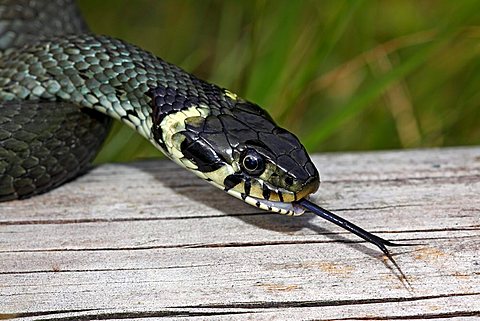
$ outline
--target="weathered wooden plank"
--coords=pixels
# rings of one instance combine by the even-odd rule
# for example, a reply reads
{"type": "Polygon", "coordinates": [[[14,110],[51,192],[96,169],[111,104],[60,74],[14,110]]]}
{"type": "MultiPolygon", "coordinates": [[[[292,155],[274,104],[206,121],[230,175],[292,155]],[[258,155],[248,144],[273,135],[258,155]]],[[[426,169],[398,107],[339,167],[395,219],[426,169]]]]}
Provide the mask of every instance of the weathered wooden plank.
{"type": "Polygon", "coordinates": [[[69,317],[116,319],[139,319],[182,316],[198,319],[370,319],[444,318],[449,320],[480,317],[480,147],[409,151],[319,155],[314,158],[325,182],[315,197],[316,201],[366,228],[392,240],[420,242],[421,246],[393,249],[396,259],[411,283],[411,289],[399,280],[398,274],[376,249],[338,228],[310,215],[294,218],[262,212],[228,196],[165,160],[101,166],[73,182],[50,193],[27,200],[0,204],[0,313],[0,317],[16,317],[28,319],[60,319],[69,317]]]}

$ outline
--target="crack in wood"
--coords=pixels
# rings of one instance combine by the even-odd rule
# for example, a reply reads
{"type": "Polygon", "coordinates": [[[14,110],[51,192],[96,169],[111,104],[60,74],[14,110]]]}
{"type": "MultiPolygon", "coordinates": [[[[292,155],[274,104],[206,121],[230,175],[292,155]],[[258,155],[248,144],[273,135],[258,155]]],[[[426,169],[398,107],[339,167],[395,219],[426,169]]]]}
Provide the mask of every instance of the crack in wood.
{"type": "Polygon", "coordinates": [[[189,269],[193,268],[206,267],[216,266],[219,264],[213,263],[211,264],[202,264],[194,265],[192,264],[183,266],[179,265],[159,267],[143,268],[117,268],[83,269],[57,269],[41,270],[19,271],[0,271],[0,275],[15,275],[30,274],[53,273],[77,273],[100,272],[109,272],[132,271],[166,270],[171,269],[189,269]]]}
{"type": "Polygon", "coordinates": [[[72,313],[76,313],[87,312],[96,311],[99,309],[70,309],[72,310],[65,309],[67,310],[63,310],[41,311],[26,312],[18,313],[0,313],[0,320],[4,320],[20,318],[36,317],[41,316],[50,315],[72,313]]]}
{"type": "MultiPolygon", "coordinates": [[[[101,251],[126,251],[143,250],[181,248],[189,249],[206,248],[216,248],[239,247],[247,247],[270,246],[287,245],[310,244],[335,243],[367,243],[364,241],[336,240],[317,240],[288,241],[285,240],[281,241],[269,241],[247,242],[236,242],[214,243],[209,243],[197,244],[193,243],[189,244],[162,245],[154,246],[124,247],[109,247],[87,248],[60,248],[42,249],[20,250],[14,250],[0,251],[1,254],[12,253],[24,253],[59,252],[78,252],[101,251]]],[[[414,239],[400,239],[394,241],[414,241],[414,239]]]]}
{"type": "MultiPolygon", "coordinates": [[[[348,306],[372,304],[397,303],[429,300],[455,297],[476,296],[480,295],[480,293],[451,293],[453,294],[423,296],[408,298],[400,297],[376,299],[349,300],[319,301],[250,302],[226,304],[213,304],[201,305],[165,307],[169,310],[147,311],[113,312],[109,313],[88,313],[99,309],[66,310],[50,311],[40,311],[24,313],[10,314],[0,314],[0,318],[7,317],[10,319],[75,313],[81,313],[88,312],[85,314],[78,314],[74,316],[42,318],[36,320],[49,321],[65,321],[74,319],[78,321],[90,320],[94,319],[99,320],[143,318],[186,317],[199,317],[222,316],[257,313],[262,313],[261,309],[267,310],[281,308],[307,308],[337,306],[348,306]],[[252,311],[191,311],[195,309],[252,309],[252,311]]],[[[394,315],[373,317],[335,318],[338,320],[406,320],[411,319],[420,320],[424,319],[427,320],[441,318],[470,317],[475,317],[480,316],[480,310],[473,311],[457,311],[441,313],[401,315],[394,315]]]]}
{"type": "Polygon", "coordinates": [[[479,296],[480,292],[478,293],[452,293],[436,295],[409,297],[390,297],[375,299],[375,298],[351,300],[337,300],[325,301],[321,300],[315,301],[275,301],[267,302],[263,301],[241,302],[226,304],[221,303],[215,304],[209,304],[193,306],[174,306],[170,308],[201,308],[224,309],[258,309],[293,308],[316,307],[338,306],[359,305],[383,303],[395,303],[419,301],[437,299],[456,297],[479,296]]]}
{"type": "MultiPolygon", "coordinates": [[[[0,250],[0,254],[21,253],[63,252],[78,252],[101,251],[130,251],[143,250],[166,249],[175,249],[182,248],[186,249],[209,248],[249,247],[290,245],[311,244],[340,243],[345,244],[369,244],[362,240],[334,239],[330,239],[328,240],[294,240],[290,241],[286,240],[274,241],[259,241],[212,243],[188,243],[167,245],[120,247],[108,247],[86,248],[61,248],[39,249],[2,250],[0,250]]],[[[461,239],[478,238],[476,235],[470,236],[458,236],[410,238],[400,238],[393,240],[396,242],[413,242],[433,240],[449,240],[453,239],[457,240],[461,239]]],[[[349,234],[346,232],[339,233],[323,233],[318,235],[336,235],[349,234]]],[[[387,233],[407,233],[409,232],[395,231],[384,232],[387,233]]],[[[374,234],[384,233],[375,231],[374,234]]],[[[418,245],[422,246],[423,244],[418,245]]]]}
{"type": "MultiPolygon", "coordinates": [[[[72,316],[44,318],[38,318],[39,321],[69,321],[73,320],[78,321],[102,320],[119,319],[128,319],[149,318],[194,317],[222,316],[243,314],[247,312],[230,311],[212,312],[199,312],[184,310],[180,310],[176,311],[172,310],[160,310],[158,311],[142,311],[120,312],[89,314],[83,314],[72,316]]],[[[47,316],[50,314],[65,314],[70,312],[68,311],[53,311],[53,313],[38,312],[41,314],[34,314],[37,312],[12,314],[7,315],[10,319],[40,316],[47,316]]]]}

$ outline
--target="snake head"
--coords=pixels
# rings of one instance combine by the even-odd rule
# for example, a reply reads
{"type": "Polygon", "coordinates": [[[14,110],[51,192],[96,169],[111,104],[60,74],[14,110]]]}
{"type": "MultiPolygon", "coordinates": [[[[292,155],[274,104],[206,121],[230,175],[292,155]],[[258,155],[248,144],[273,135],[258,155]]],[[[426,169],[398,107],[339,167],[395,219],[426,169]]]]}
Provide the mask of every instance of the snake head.
{"type": "MultiPolygon", "coordinates": [[[[300,214],[304,211],[292,203],[315,192],[319,186],[319,174],[309,157],[304,148],[293,134],[280,127],[271,127],[269,131],[263,131],[268,124],[272,124],[271,120],[263,119],[263,127],[255,126],[258,138],[249,137],[245,130],[238,131],[239,127],[235,122],[241,122],[243,112],[239,112],[236,117],[220,116],[226,128],[236,128],[227,134],[228,140],[239,142],[233,148],[233,160],[230,164],[236,172],[225,177],[223,184],[227,192],[247,202],[260,208],[286,214],[300,214]]],[[[248,107],[257,107],[253,105],[248,107]]]]}
{"type": "MultiPolygon", "coordinates": [[[[284,214],[297,215],[304,213],[302,208],[294,203],[314,192],[319,188],[319,174],[305,149],[295,135],[276,125],[268,113],[257,105],[239,98],[225,90],[214,86],[215,94],[206,99],[196,99],[189,97],[188,103],[177,104],[180,110],[172,112],[172,108],[165,107],[165,99],[157,99],[158,95],[155,90],[151,93],[153,104],[153,132],[157,143],[171,159],[230,194],[250,204],[263,209],[284,214]]],[[[157,90],[162,94],[165,90],[157,90]]]]}

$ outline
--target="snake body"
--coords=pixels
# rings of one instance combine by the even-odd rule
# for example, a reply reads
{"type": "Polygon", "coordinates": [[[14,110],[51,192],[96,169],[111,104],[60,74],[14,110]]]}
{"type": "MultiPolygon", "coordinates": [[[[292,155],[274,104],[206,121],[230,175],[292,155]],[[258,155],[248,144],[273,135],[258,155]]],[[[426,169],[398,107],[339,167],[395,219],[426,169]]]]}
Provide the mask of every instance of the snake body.
{"type": "MultiPolygon", "coordinates": [[[[111,37],[95,35],[83,31],[75,34],[60,35],[28,43],[19,49],[7,50],[0,59],[0,115],[9,113],[20,103],[23,109],[55,109],[63,104],[82,110],[92,110],[122,121],[146,138],[168,157],[183,167],[234,196],[260,208],[286,214],[299,214],[304,211],[293,203],[316,191],[319,184],[319,175],[303,146],[294,135],[278,126],[265,111],[255,104],[241,98],[229,91],[218,86],[201,80],[181,69],[135,46],[111,37]]],[[[36,187],[45,184],[29,177],[29,171],[22,171],[17,165],[17,170],[3,170],[0,186],[0,197],[9,198],[24,197],[37,192],[36,187]]],[[[1,148],[8,150],[4,138],[1,148]]],[[[30,163],[39,162],[27,157],[30,163]]],[[[11,132],[3,126],[0,130],[11,132]]],[[[27,162],[15,160],[16,164],[27,162]]]]}

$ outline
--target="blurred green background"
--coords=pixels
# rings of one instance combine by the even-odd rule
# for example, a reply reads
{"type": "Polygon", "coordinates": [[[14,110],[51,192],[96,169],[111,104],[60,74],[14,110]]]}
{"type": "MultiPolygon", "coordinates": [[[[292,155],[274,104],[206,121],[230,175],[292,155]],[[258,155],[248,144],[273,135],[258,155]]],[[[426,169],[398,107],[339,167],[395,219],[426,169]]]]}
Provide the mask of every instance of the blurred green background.
{"type": "MultiPolygon", "coordinates": [[[[79,0],[79,5],[93,31],[118,37],[138,45],[200,77],[226,88],[262,106],[284,127],[296,133],[310,152],[413,148],[478,144],[480,139],[480,1],[418,1],[365,1],[343,0],[318,1],[272,0],[268,1],[168,0],[79,0]]],[[[126,161],[136,158],[157,157],[161,154],[130,129],[116,124],[107,144],[97,158],[97,162],[126,161]]]]}

